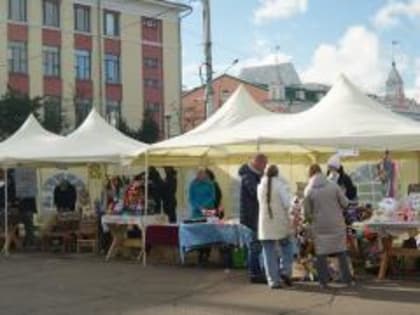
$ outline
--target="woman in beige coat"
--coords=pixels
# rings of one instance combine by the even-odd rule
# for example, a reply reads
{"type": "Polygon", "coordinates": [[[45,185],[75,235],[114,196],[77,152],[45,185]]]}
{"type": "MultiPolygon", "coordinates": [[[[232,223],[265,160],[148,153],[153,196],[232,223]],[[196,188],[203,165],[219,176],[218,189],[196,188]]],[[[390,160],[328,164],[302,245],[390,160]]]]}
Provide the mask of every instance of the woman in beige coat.
{"type": "Polygon", "coordinates": [[[352,278],[349,263],[347,258],[346,229],[343,213],[349,202],[338,185],[328,180],[323,174],[319,165],[311,165],[309,172],[310,179],[308,185],[305,190],[305,197],[304,202],[305,212],[305,216],[310,222],[315,245],[315,250],[317,258],[317,268],[321,287],[326,288],[329,280],[327,257],[330,255],[337,255],[339,259],[340,269],[342,279],[347,285],[352,285],[352,278]]]}
{"type": "Polygon", "coordinates": [[[281,288],[283,279],[289,285],[291,285],[290,277],[291,278],[293,259],[293,246],[290,238],[291,232],[288,212],[290,205],[290,198],[286,182],[279,177],[279,171],[276,165],[270,165],[266,170],[264,175],[258,187],[257,192],[259,207],[258,230],[258,238],[261,242],[263,249],[264,266],[267,280],[270,287],[274,289],[281,288]],[[281,252],[282,268],[280,268],[280,261],[278,243],[280,246],[281,252]]]}

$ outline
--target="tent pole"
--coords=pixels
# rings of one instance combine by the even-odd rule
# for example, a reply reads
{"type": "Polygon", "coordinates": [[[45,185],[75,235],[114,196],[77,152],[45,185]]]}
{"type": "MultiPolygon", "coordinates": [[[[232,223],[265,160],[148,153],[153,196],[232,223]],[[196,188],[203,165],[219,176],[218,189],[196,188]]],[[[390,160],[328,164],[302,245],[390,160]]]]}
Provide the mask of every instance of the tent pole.
{"type": "Polygon", "coordinates": [[[146,215],[148,214],[148,210],[149,196],[148,197],[149,189],[148,185],[149,181],[149,172],[148,157],[148,153],[146,150],[145,155],[145,205],[144,214],[146,215]]]}
{"type": "Polygon", "coordinates": [[[148,207],[149,199],[148,195],[149,191],[148,185],[149,181],[149,167],[148,162],[149,164],[148,157],[148,151],[146,151],[145,154],[145,210],[145,214],[144,219],[140,222],[142,222],[142,248],[143,252],[142,254],[143,262],[143,266],[145,267],[147,263],[147,256],[146,258],[147,252],[146,247],[147,241],[146,243],[147,231],[147,225],[145,221],[145,216],[147,216],[148,212],[148,207]]]}
{"type": "Polygon", "coordinates": [[[5,190],[4,197],[5,195],[4,202],[4,232],[5,236],[4,247],[3,251],[5,256],[9,256],[9,246],[10,238],[9,240],[8,221],[8,169],[4,167],[4,192],[5,190]]]}

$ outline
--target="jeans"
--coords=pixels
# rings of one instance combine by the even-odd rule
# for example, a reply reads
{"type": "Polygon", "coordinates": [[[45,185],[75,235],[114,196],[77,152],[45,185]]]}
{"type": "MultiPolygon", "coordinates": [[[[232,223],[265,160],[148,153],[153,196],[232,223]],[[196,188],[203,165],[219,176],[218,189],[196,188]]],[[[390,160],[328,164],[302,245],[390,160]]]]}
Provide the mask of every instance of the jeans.
{"type": "MultiPolygon", "coordinates": [[[[342,252],[337,254],[338,260],[339,260],[339,264],[341,279],[344,283],[348,284],[352,282],[352,277],[350,269],[348,257],[346,252],[342,252]]],[[[317,269],[319,277],[319,281],[321,285],[327,285],[330,279],[329,269],[328,268],[327,255],[317,255],[317,269]]]]}
{"type": "Polygon", "coordinates": [[[261,248],[261,243],[257,240],[255,236],[254,235],[254,239],[248,246],[248,250],[247,261],[249,277],[252,278],[256,278],[261,277],[263,276],[263,272],[261,268],[260,262],[261,248]]]}
{"type": "Polygon", "coordinates": [[[283,275],[288,277],[292,277],[293,259],[293,244],[289,238],[286,238],[279,241],[271,240],[267,240],[261,241],[263,249],[264,266],[267,279],[269,286],[277,285],[282,282],[281,277],[283,275]],[[281,255],[280,255],[279,248],[281,251],[281,255]],[[281,265],[280,262],[280,256],[281,258],[281,265]]]}

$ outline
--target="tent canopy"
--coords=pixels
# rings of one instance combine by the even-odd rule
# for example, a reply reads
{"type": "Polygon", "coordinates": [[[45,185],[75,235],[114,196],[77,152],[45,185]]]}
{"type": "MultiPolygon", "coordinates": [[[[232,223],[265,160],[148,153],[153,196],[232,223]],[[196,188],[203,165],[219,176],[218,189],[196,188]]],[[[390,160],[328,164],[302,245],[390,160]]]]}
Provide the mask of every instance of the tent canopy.
{"type": "Polygon", "coordinates": [[[148,149],[149,145],[135,140],[123,134],[107,122],[93,109],[82,124],[73,132],[63,139],[52,148],[48,146],[47,150],[39,150],[31,155],[30,159],[43,162],[66,163],[113,163],[124,164],[143,153],[148,149]]]}
{"type": "Polygon", "coordinates": [[[20,128],[12,135],[4,141],[0,143],[0,162],[3,166],[14,165],[18,164],[24,161],[40,148],[53,147],[63,140],[63,137],[50,132],[43,128],[35,117],[31,114],[20,128]]]}
{"type": "Polygon", "coordinates": [[[269,112],[256,103],[243,87],[239,88],[231,97],[226,104],[202,125],[184,135],[161,142],[151,147],[151,156],[172,157],[184,158],[199,157],[224,156],[235,155],[238,151],[243,155],[248,155],[259,150],[301,155],[331,153],[338,149],[356,149],[367,152],[373,152],[388,149],[400,152],[420,150],[420,123],[394,113],[368,96],[347,79],[344,75],[341,75],[326,96],[318,103],[309,110],[295,114],[282,114],[269,112]]]}
{"type": "Polygon", "coordinates": [[[229,148],[221,145],[239,142],[238,134],[232,134],[231,129],[235,126],[254,117],[263,117],[275,115],[264,108],[254,100],[252,96],[247,91],[244,86],[240,85],[223,106],[216,111],[212,116],[200,125],[192,130],[184,134],[156,144],[151,146],[151,155],[166,155],[175,155],[179,154],[184,155],[199,156],[208,154],[210,150],[215,154],[225,154],[229,153],[229,148]]]}
{"type": "Polygon", "coordinates": [[[349,81],[345,76],[341,75],[326,96],[317,104],[309,110],[296,114],[287,115],[287,119],[279,119],[279,115],[273,115],[264,119],[260,118],[251,119],[233,128],[232,132],[240,134],[243,141],[252,141],[257,136],[261,143],[287,143],[333,147],[349,147],[364,150],[382,150],[386,149],[407,151],[420,149],[420,123],[394,113],[368,96],[349,81]]]}

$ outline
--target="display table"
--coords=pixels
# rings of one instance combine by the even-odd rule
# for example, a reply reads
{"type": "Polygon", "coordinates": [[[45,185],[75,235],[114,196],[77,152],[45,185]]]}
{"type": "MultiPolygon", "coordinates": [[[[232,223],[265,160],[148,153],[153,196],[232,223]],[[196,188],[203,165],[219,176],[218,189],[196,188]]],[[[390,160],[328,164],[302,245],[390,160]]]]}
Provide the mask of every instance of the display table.
{"type": "Polygon", "coordinates": [[[181,258],[181,262],[184,263],[185,258],[185,254],[192,250],[202,247],[205,247],[210,245],[223,244],[241,247],[250,243],[253,238],[253,232],[248,228],[240,224],[209,223],[193,223],[191,224],[181,224],[179,227],[179,246],[181,258]]]}
{"type": "Polygon", "coordinates": [[[139,248],[139,253],[137,257],[138,260],[143,259],[143,264],[146,265],[146,237],[145,237],[148,225],[153,225],[165,223],[165,217],[161,215],[148,215],[142,216],[128,215],[122,214],[124,215],[106,215],[102,216],[101,220],[104,230],[109,230],[113,238],[112,243],[105,258],[107,261],[114,257],[117,252],[126,246],[132,247],[132,243],[137,240],[131,241],[127,238],[128,226],[137,226],[141,232],[142,236],[139,244],[134,246],[139,248]]]}
{"type": "Polygon", "coordinates": [[[374,231],[378,233],[382,241],[383,248],[383,252],[380,265],[380,269],[378,275],[378,279],[382,280],[385,279],[391,257],[395,256],[412,257],[420,257],[420,250],[416,249],[397,248],[393,247],[393,242],[394,238],[402,234],[409,233],[418,232],[420,229],[420,222],[379,222],[377,223],[368,223],[367,226],[374,231]]]}

